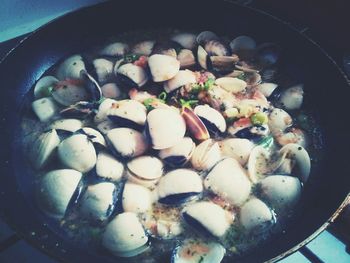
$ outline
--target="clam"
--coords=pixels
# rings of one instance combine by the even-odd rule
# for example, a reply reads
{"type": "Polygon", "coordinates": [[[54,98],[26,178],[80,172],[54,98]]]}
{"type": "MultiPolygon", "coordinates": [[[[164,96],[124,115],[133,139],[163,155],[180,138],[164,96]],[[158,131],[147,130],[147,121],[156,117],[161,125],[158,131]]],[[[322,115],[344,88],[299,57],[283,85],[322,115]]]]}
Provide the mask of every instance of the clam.
{"type": "Polygon", "coordinates": [[[197,141],[203,141],[209,139],[210,137],[209,131],[203,122],[194,112],[190,107],[182,107],[181,114],[186,123],[186,125],[189,131],[197,141]]]}
{"type": "Polygon", "coordinates": [[[107,249],[113,254],[120,257],[130,257],[135,256],[143,252],[148,249],[148,238],[136,214],[131,212],[125,212],[116,216],[107,226],[103,234],[102,239],[102,245],[107,249]]]}
{"type": "Polygon", "coordinates": [[[183,49],[182,48],[182,46],[178,43],[174,41],[169,40],[167,41],[159,41],[154,44],[151,55],[158,54],[170,56],[176,58],[177,56],[177,50],[183,49]]]}
{"type": "Polygon", "coordinates": [[[192,199],[200,194],[203,190],[202,181],[199,175],[195,171],[188,169],[177,169],[171,171],[166,174],[160,179],[157,187],[158,195],[158,202],[166,204],[180,204],[192,199]]]}
{"type": "Polygon", "coordinates": [[[194,73],[192,71],[188,70],[180,70],[173,78],[169,80],[164,83],[164,90],[168,93],[169,93],[181,87],[182,86],[194,83],[196,83],[196,77],[194,73]]]}
{"type": "Polygon", "coordinates": [[[287,110],[296,110],[300,108],[303,102],[303,95],[304,93],[302,84],[294,86],[293,86],[287,89],[282,92],[279,98],[279,102],[282,106],[284,108],[287,110]]]}
{"type": "Polygon", "coordinates": [[[183,49],[181,50],[180,50],[177,56],[177,59],[180,63],[180,67],[181,69],[185,68],[189,68],[195,65],[196,64],[196,60],[194,55],[192,51],[188,49],[183,49]]]}
{"type": "Polygon", "coordinates": [[[110,119],[106,119],[108,120],[105,120],[97,124],[97,128],[101,133],[101,135],[102,133],[105,137],[109,131],[113,129],[118,128],[116,124],[112,121],[110,119]]]}
{"type": "Polygon", "coordinates": [[[98,82],[102,84],[107,82],[112,79],[113,75],[113,69],[114,65],[113,62],[107,59],[101,58],[97,58],[92,61],[93,66],[94,66],[97,77],[98,82]]]}
{"type": "Polygon", "coordinates": [[[218,40],[218,36],[214,33],[210,31],[204,31],[200,33],[199,33],[196,38],[196,42],[201,45],[206,43],[211,40],[218,40]]]}
{"type": "Polygon", "coordinates": [[[129,181],[132,182],[149,187],[153,187],[153,186],[160,178],[163,174],[164,166],[162,161],[156,157],[152,156],[141,156],[136,158],[135,158],[128,162],[126,166],[127,166],[127,176],[129,181]]]}
{"type": "Polygon", "coordinates": [[[180,44],[182,47],[190,50],[194,48],[196,44],[196,35],[191,33],[180,33],[173,35],[171,38],[171,40],[176,42],[180,44]]]}
{"type": "Polygon", "coordinates": [[[211,61],[209,56],[206,50],[200,45],[199,44],[197,51],[197,59],[199,64],[202,68],[207,70],[207,69],[211,68],[211,61]]]}
{"type": "Polygon", "coordinates": [[[104,99],[100,104],[95,117],[94,120],[94,122],[98,124],[104,121],[108,120],[107,114],[110,108],[112,108],[117,102],[116,100],[107,98],[108,99],[104,99]]]}
{"type": "Polygon", "coordinates": [[[205,188],[217,195],[228,202],[233,205],[240,205],[246,201],[250,193],[251,189],[251,184],[245,171],[242,167],[237,160],[230,158],[226,158],[217,163],[213,168],[208,174],[204,181],[205,188]]]}
{"type": "Polygon", "coordinates": [[[238,78],[226,77],[222,77],[215,80],[215,84],[219,86],[225,90],[229,92],[236,93],[243,91],[244,91],[247,86],[247,83],[244,81],[238,78]]]}
{"type": "Polygon", "coordinates": [[[139,132],[135,130],[128,128],[114,128],[107,132],[107,138],[111,146],[116,153],[118,155],[125,158],[131,158],[139,156],[146,152],[148,146],[146,138],[139,132]]]}
{"type": "Polygon", "coordinates": [[[83,127],[83,123],[81,120],[75,119],[60,119],[51,123],[50,126],[51,129],[55,129],[59,131],[64,131],[68,132],[73,133],[77,131],[83,127]]]}
{"type": "Polygon", "coordinates": [[[258,62],[259,66],[263,68],[270,67],[276,64],[278,61],[280,57],[281,52],[281,48],[277,45],[273,43],[266,43],[259,45],[256,49],[256,55],[258,62]]]}
{"type": "Polygon", "coordinates": [[[221,155],[220,148],[218,143],[211,139],[208,139],[199,144],[195,149],[192,155],[191,162],[192,165],[195,169],[209,171],[216,163],[220,161],[221,157],[221,155]]]}
{"type": "Polygon", "coordinates": [[[274,222],[274,217],[272,212],[268,206],[263,202],[259,199],[253,198],[244,204],[241,209],[239,218],[240,222],[244,228],[248,231],[260,232],[271,226],[274,222]]]}
{"type": "Polygon", "coordinates": [[[79,201],[79,211],[83,217],[87,218],[94,221],[101,222],[106,220],[113,212],[116,200],[116,188],[114,184],[110,182],[103,182],[87,186],[87,187],[80,200],[79,201]]]}
{"type": "Polygon", "coordinates": [[[101,85],[101,90],[104,97],[107,98],[116,99],[120,97],[122,93],[120,89],[116,83],[107,83],[102,86],[101,85]]]}
{"type": "Polygon", "coordinates": [[[230,56],[210,56],[210,58],[211,64],[214,70],[222,72],[228,72],[234,70],[235,66],[235,64],[239,61],[239,57],[236,55],[232,55],[230,56]]]}
{"type": "Polygon", "coordinates": [[[180,62],[175,58],[170,56],[158,54],[153,54],[155,55],[150,56],[148,60],[148,63],[153,79],[154,82],[160,82],[168,80],[172,78],[179,72],[180,66],[180,62]]]}
{"type": "Polygon", "coordinates": [[[185,164],[189,161],[193,153],[195,147],[195,143],[193,141],[190,137],[184,137],[182,140],[175,145],[169,148],[163,149],[159,151],[159,157],[166,163],[173,167],[183,166],[185,164]]]}
{"type": "Polygon", "coordinates": [[[263,93],[266,98],[267,96],[267,98],[271,96],[275,89],[277,88],[278,84],[267,82],[263,83],[260,83],[257,87],[258,90],[263,93]]]}
{"type": "Polygon", "coordinates": [[[268,125],[272,133],[277,133],[285,131],[285,130],[293,124],[293,121],[291,117],[287,112],[282,109],[276,108],[275,108],[270,112],[269,117],[268,125]]]}
{"type": "Polygon", "coordinates": [[[59,80],[72,79],[79,79],[81,70],[85,70],[85,64],[81,55],[73,55],[64,60],[58,67],[56,73],[56,75],[59,80]]]}
{"type": "Polygon", "coordinates": [[[243,55],[247,52],[251,52],[256,48],[256,44],[255,40],[248,36],[246,36],[242,35],[237,37],[230,42],[230,45],[229,43],[232,53],[234,53],[240,55],[242,54],[243,55]]]}
{"type": "Polygon", "coordinates": [[[304,131],[300,129],[292,127],[288,129],[283,132],[278,132],[274,134],[276,141],[282,146],[286,145],[290,143],[295,143],[301,145],[302,147],[306,147],[307,145],[307,139],[306,135],[304,131]]]}
{"type": "Polygon", "coordinates": [[[152,52],[153,47],[155,43],[155,41],[143,41],[135,45],[132,49],[132,53],[136,53],[134,54],[149,56],[152,52]]]}
{"type": "Polygon", "coordinates": [[[233,220],[233,216],[218,205],[210,202],[205,201],[201,201],[190,205],[184,208],[183,213],[183,218],[189,225],[203,233],[211,235],[215,237],[221,237],[225,234],[233,220]]]}
{"type": "Polygon", "coordinates": [[[292,208],[297,203],[300,198],[302,189],[301,184],[299,179],[295,177],[283,175],[273,175],[265,178],[259,182],[259,192],[262,198],[268,202],[273,208],[279,211],[292,208]]]}
{"type": "Polygon", "coordinates": [[[237,138],[230,138],[219,142],[220,147],[222,155],[222,156],[236,159],[242,166],[246,164],[248,160],[250,154],[254,146],[254,145],[251,141],[247,139],[237,138]]]}
{"type": "Polygon", "coordinates": [[[81,173],[75,170],[69,169],[62,169],[58,170],[54,170],[47,173],[41,178],[36,193],[37,200],[41,209],[47,214],[58,219],[62,219],[64,216],[70,201],[77,188],[79,182],[82,177],[81,173]]]}
{"type": "Polygon", "coordinates": [[[97,147],[102,148],[106,148],[107,146],[106,142],[102,134],[98,131],[92,128],[88,127],[85,127],[80,130],[78,130],[78,134],[79,132],[86,135],[87,135],[90,140],[94,145],[97,149],[97,147]]]}
{"type": "Polygon", "coordinates": [[[143,186],[136,184],[127,182],[124,186],[122,198],[122,202],[123,210],[126,212],[143,213],[148,211],[151,209],[152,201],[153,203],[152,196],[152,192],[147,188],[143,186]]]}
{"type": "Polygon", "coordinates": [[[41,99],[39,98],[49,97],[53,88],[59,80],[55,77],[53,76],[46,76],[41,78],[40,78],[35,85],[34,90],[34,95],[35,99],[41,99]]]}
{"type": "Polygon", "coordinates": [[[111,155],[106,152],[101,152],[97,154],[96,168],[96,172],[97,176],[98,176],[105,179],[114,181],[118,181],[122,178],[124,171],[124,167],[123,163],[118,160],[111,155]]]}
{"type": "Polygon", "coordinates": [[[123,101],[118,101],[112,104],[112,106],[107,110],[106,115],[114,122],[120,127],[128,127],[133,128],[137,130],[142,130],[144,125],[145,125],[146,119],[147,110],[145,106],[141,103],[135,100],[121,100],[123,101]]]}
{"type": "MultiPolygon", "coordinates": [[[[83,80],[79,79],[80,80],[72,79],[66,79],[68,80],[63,80],[57,83],[52,92],[52,96],[55,100],[55,101],[64,106],[69,106],[74,104],[80,101],[87,101],[91,99],[90,93],[89,92],[84,85],[84,84],[83,80]]],[[[81,76],[80,74],[79,77],[81,76]]]]}
{"type": "Polygon", "coordinates": [[[50,97],[45,97],[35,100],[32,104],[32,108],[34,112],[38,118],[41,122],[47,122],[53,119],[58,113],[58,107],[55,101],[55,100],[50,97]]]}
{"type": "Polygon", "coordinates": [[[259,142],[269,134],[269,129],[268,125],[264,124],[262,125],[256,125],[250,126],[240,129],[236,132],[234,134],[230,133],[233,135],[238,138],[244,138],[249,139],[255,142],[259,142]]]}
{"type": "Polygon", "coordinates": [[[151,140],[153,148],[159,150],[171,147],[179,143],[184,136],[186,131],[186,125],[184,120],[176,109],[168,108],[158,108],[149,112],[147,116],[147,130],[151,140]]]}
{"type": "Polygon", "coordinates": [[[62,163],[66,166],[70,168],[74,169],[83,173],[85,173],[89,171],[95,166],[96,162],[96,152],[94,147],[92,143],[86,135],[80,134],[74,134],[61,142],[58,147],[58,156],[62,163]]]}
{"type": "Polygon", "coordinates": [[[249,177],[250,178],[252,182],[256,182],[260,179],[264,177],[266,174],[271,173],[276,169],[275,165],[272,165],[271,160],[270,162],[271,157],[270,152],[262,146],[259,145],[254,147],[251,151],[248,161],[247,166],[249,177]]]}
{"type": "Polygon", "coordinates": [[[117,63],[114,69],[114,71],[120,81],[128,87],[141,87],[146,84],[148,80],[148,76],[144,68],[140,66],[136,65],[132,63],[127,63],[120,66],[117,63]]]}
{"type": "Polygon", "coordinates": [[[282,172],[288,172],[300,178],[303,183],[307,182],[311,169],[311,163],[310,158],[308,153],[301,145],[293,143],[289,143],[280,149],[279,154],[281,155],[279,167],[277,171],[282,172]],[[280,169],[283,168],[284,170],[280,169]]]}
{"type": "Polygon", "coordinates": [[[224,256],[226,251],[224,247],[220,244],[212,241],[188,240],[189,239],[182,241],[182,243],[174,249],[172,256],[172,263],[192,263],[196,262],[207,263],[220,263],[224,256]]]}
{"type": "Polygon", "coordinates": [[[107,56],[119,57],[124,55],[128,53],[129,49],[128,45],[124,43],[118,42],[113,43],[109,44],[102,49],[99,53],[102,55],[107,56]]]}
{"type": "Polygon", "coordinates": [[[206,52],[207,52],[209,56],[227,56],[231,55],[228,47],[221,42],[217,40],[209,40],[209,41],[205,43],[204,48],[206,52]]]}
{"type": "Polygon", "coordinates": [[[36,138],[34,142],[29,148],[29,157],[32,163],[36,169],[40,169],[44,167],[51,159],[55,153],[60,142],[60,139],[55,129],[51,130],[40,135],[40,136],[36,138]]]}
{"type": "Polygon", "coordinates": [[[206,127],[207,127],[208,131],[214,134],[221,134],[225,132],[226,130],[226,122],[224,118],[221,113],[208,105],[199,105],[194,108],[194,113],[202,120],[206,127]]]}

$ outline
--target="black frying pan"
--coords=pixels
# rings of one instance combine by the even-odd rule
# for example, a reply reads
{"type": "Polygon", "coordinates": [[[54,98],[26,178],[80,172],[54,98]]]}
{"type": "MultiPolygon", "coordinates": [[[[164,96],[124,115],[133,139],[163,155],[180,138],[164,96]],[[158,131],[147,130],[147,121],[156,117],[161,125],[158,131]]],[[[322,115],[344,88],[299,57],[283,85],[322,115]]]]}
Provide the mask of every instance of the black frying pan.
{"type": "Polygon", "coordinates": [[[180,1],[153,5],[148,1],[139,1],[129,0],[122,3],[109,2],[75,12],[56,20],[32,34],[2,60],[0,66],[0,86],[1,90],[0,101],[1,126],[0,163],[0,197],[1,211],[7,222],[15,228],[28,241],[59,260],[70,262],[117,262],[113,258],[93,253],[66,240],[60,230],[45,219],[35,206],[30,189],[31,176],[25,166],[18,139],[20,112],[25,94],[44,71],[54,64],[61,58],[76,52],[81,52],[120,32],[136,30],[147,30],[160,27],[199,31],[211,30],[221,35],[234,36],[244,34],[252,36],[260,42],[275,42],[282,46],[284,59],[294,65],[290,73],[305,83],[306,103],[307,107],[316,114],[323,131],[323,138],[326,157],[317,170],[313,169],[309,182],[305,186],[301,213],[295,220],[286,233],[277,236],[272,242],[262,246],[240,259],[243,262],[259,262],[279,259],[291,253],[304,245],[328,226],[336,217],[343,207],[350,188],[349,159],[349,132],[347,128],[349,121],[349,109],[350,89],[345,77],[335,63],[318,45],[283,22],[261,12],[224,1],[196,2],[188,3],[180,1]]]}

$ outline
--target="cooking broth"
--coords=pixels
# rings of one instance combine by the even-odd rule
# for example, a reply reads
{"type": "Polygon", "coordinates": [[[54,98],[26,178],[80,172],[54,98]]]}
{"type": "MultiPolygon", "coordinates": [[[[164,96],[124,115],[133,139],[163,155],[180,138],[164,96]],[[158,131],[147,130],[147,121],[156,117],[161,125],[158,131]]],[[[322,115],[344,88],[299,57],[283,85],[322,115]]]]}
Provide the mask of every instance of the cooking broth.
{"type": "Polygon", "coordinates": [[[322,138],[314,116],[304,104],[304,87],[283,68],[282,48],[273,43],[256,43],[252,37],[240,36],[228,42],[229,37],[217,36],[214,32],[185,33],[174,30],[164,30],[146,33],[134,32],[120,35],[103,46],[94,47],[89,51],[66,58],[45,73],[37,82],[30,95],[31,107],[24,114],[22,123],[23,147],[34,174],[32,194],[37,205],[47,217],[55,219],[69,240],[97,253],[122,258],[128,262],[228,262],[233,258],[241,256],[285,230],[298,207],[304,184],[322,156],[322,138]]]}

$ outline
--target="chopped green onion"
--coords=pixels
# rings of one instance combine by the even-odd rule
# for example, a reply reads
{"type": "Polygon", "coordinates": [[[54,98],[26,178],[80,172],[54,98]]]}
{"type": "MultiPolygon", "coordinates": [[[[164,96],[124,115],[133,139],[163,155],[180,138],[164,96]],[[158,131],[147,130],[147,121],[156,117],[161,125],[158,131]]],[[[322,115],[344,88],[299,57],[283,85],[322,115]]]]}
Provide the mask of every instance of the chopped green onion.
{"type": "Polygon", "coordinates": [[[258,146],[259,145],[265,148],[269,148],[273,145],[274,141],[273,136],[270,135],[270,136],[265,137],[261,140],[258,142],[258,146]]]}
{"type": "Polygon", "coordinates": [[[143,103],[148,111],[149,111],[153,109],[154,109],[153,105],[152,105],[155,100],[154,98],[148,98],[147,100],[146,98],[143,102],[143,103]]]}
{"type": "Polygon", "coordinates": [[[158,95],[158,99],[159,99],[165,102],[167,98],[167,93],[166,92],[162,92],[158,95]]]}
{"type": "Polygon", "coordinates": [[[243,72],[238,76],[237,77],[238,79],[245,80],[245,76],[246,77],[244,72],[243,72]]]}
{"type": "Polygon", "coordinates": [[[209,78],[204,84],[204,90],[208,90],[212,88],[212,87],[215,82],[215,80],[211,78],[209,78]]]}
{"type": "Polygon", "coordinates": [[[180,103],[182,107],[187,107],[192,108],[192,106],[198,103],[198,100],[187,100],[187,101],[183,99],[180,99],[180,103]]]}
{"type": "Polygon", "coordinates": [[[255,125],[260,125],[267,124],[268,120],[268,118],[267,114],[266,114],[262,112],[260,112],[253,114],[250,118],[251,122],[255,125]]]}

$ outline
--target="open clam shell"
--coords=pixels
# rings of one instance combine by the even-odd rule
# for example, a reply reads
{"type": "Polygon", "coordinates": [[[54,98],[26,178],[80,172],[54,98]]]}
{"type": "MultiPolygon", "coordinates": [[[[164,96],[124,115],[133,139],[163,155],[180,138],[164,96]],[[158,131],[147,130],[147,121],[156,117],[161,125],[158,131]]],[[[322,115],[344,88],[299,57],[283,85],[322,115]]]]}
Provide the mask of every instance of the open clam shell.
{"type": "Polygon", "coordinates": [[[122,202],[123,210],[126,212],[143,213],[149,211],[153,202],[152,192],[147,188],[141,185],[133,183],[127,182],[124,186],[122,198],[122,202]]]}
{"type": "Polygon", "coordinates": [[[193,153],[194,147],[195,149],[195,144],[191,138],[189,137],[184,137],[179,143],[169,148],[163,149],[159,151],[159,156],[164,162],[173,167],[177,167],[182,166],[187,163],[190,159],[193,153]]]}
{"type": "Polygon", "coordinates": [[[81,70],[85,70],[85,64],[81,55],[72,55],[63,61],[58,67],[56,73],[56,75],[59,80],[63,80],[71,78],[74,79],[79,79],[81,70]]]}
{"type": "Polygon", "coordinates": [[[100,151],[97,156],[96,167],[96,172],[97,176],[98,176],[105,179],[113,181],[118,181],[122,178],[124,171],[124,167],[123,163],[118,160],[113,156],[109,154],[106,152],[100,151]]]}
{"type": "Polygon", "coordinates": [[[208,105],[199,105],[194,108],[194,112],[203,122],[206,126],[209,132],[210,132],[214,134],[221,134],[225,132],[226,130],[226,122],[224,118],[221,113],[208,105]]]}
{"type": "Polygon", "coordinates": [[[222,156],[236,159],[241,165],[245,165],[247,162],[254,145],[251,141],[247,139],[235,138],[230,138],[219,142],[219,145],[221,150],[222,156]]]}
{"type": "Polygon", "coordinates": [[[208,139],[199,144],[194,150],[193,155],[192,153],[191,163],[193,167],[197,170],[201,170],[208,171],[218,162],[222,159],[221,155],[220,148],[218,143],[211,139],[208,139]]]}
{"type": "Polygon", "coordinates": [[[51,90],[56,84],[59,80],[56,77],[52,76],[46,76],[41,78],[40,78],[35,85],[34,90],[34,96],[37,100],[38,99],[50,96],[51,94],[50,88],[51,90]]]}
{"type": "Polygon", "coordinates": [[[107,56],[119,57],[125,55],[129,51],[129,47],[127,44],[119,42],[117,42],[109,44],[102,49],[99,53],[102,55],[107,56]]]}
{"type": "Polygon", "coordinates": [[[148,60],[148,63],[153,79],[154,82],[160,82],[168,80],[172,78],[179,72],[180,66],[180,62],[175,58],[167,55],[159,54],[153,54],[155,55],[150,56],[148,60]]]}

